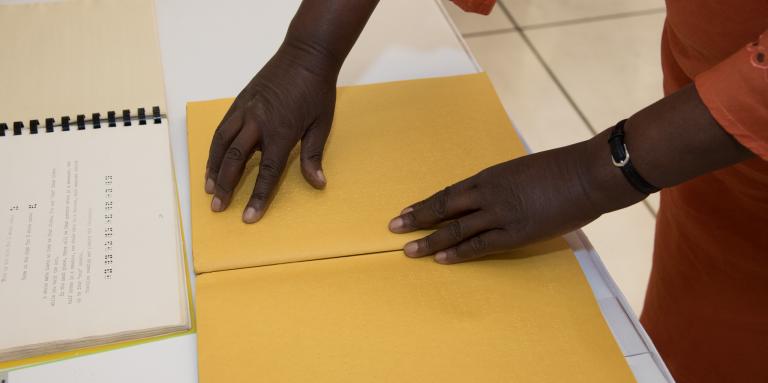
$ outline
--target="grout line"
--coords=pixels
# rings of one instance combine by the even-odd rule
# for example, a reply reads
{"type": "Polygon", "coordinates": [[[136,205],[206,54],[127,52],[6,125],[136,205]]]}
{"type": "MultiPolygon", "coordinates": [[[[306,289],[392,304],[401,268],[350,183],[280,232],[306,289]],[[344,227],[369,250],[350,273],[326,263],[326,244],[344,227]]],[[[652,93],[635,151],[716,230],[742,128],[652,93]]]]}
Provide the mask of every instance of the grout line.
{"type": "Polygon", "coordinates": [[[517,32],[519,30],[514,27],[505,28],[496,30],[483,31],[467,33],[462,35],[465,38],[469,38],[486,36],[498,34],[517,32]]]}
{"type": "Polygon", "coordinates": [[[539,51],[535,47],[523,29],[522,29],[503,3],[499,1],[498,5],[503,12],[513,25],[515,29],[520,35],[526,45],[531,51],[558,88],[564,95],[569,103],[575,110],[580,118],[591,132],[594,136],[598,133],[589,121],[586,116],[577,105],[571,95],[566,90],[561,82],[554,73],[554,72],[545,61],[539,51]]]}
{"type": "Polygon", "coordinates": [[[666,13],[666,8],[655,8],[651,9],[626,12],[608,15],[594,16],[575,19],[558,21],[527,25],[520,27],[524,30],[538,29],[570,25],[587,23],[610,20],[634,17],[639,16],[652,15],[666,13]]]}
{"type": "MultiPolygon", "coordinates": [[[[507,8],[503,2],[498,2],[497,5],[512,24],[514,28],[519,34],[526,45],[536,58],[572,107],[583,122],[595,137],[598,133],[595,128],[584,113],[578,106],[573,98],[548,64],[529,38],[525,30],[521,28],[519,24],[507,8]]],[[[655,220],[656,213],[646,198],[642,202],[646,209],[655,220]]]]}

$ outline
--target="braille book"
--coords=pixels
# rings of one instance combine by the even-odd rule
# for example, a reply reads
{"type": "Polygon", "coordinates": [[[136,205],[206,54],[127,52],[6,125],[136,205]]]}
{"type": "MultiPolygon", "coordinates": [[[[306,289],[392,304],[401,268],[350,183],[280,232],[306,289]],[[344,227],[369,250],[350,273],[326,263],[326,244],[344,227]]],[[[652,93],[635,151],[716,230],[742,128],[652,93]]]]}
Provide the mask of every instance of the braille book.
{"type": "Polygon", "coordinates": [[[400,249],[407,242],[427,233],[391,234],[386,225],[401,209],[491,165],[526,154],[486,75],[479,74],[339,88],[334,123],[324,155],[324,170],[329,182],[324,190],[315,190],[302,179],[298,160],[289,161],[282,184],[264,218],[253,226],[242,223],[241,215],[257,174],[258,154],[249,163],[227,211],[213,214],[203,186],[208,149],[215,129],[231,103],[231,99],[189,103],[187,110],[190,167],[193,257],[195,262],[199,376],[201,382],[578,382],[601,383],[634,382],[634,378],[600,312],[592,292],[572,251],[562,239],[555,239],[472,262],[446,266],[435,263],[430,257],[409,260],[400,249]]]}
{"type": "Polygon", "coordinates": [[[0,369],[74,356],[128,342],[183,332],[192,327],[186,265],[171,152],[153,4],[152,0],[100,0],[0,6],[0,43],[3,53],[0,62],[0,203],[0,369]]]}

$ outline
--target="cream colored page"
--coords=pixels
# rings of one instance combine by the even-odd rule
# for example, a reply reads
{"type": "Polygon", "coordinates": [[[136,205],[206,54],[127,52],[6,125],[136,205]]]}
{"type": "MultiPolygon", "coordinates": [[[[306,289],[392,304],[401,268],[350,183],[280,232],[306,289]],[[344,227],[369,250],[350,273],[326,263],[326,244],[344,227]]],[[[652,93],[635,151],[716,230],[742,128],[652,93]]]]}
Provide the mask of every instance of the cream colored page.
{"type": "Polygon", "coordinates": [[[50,117],[73,116],[77,114],[104,113],[108,111],[158,106],[165,110],[163,79],[154,12],[153,0],[83,0],[53,3],[0,5],[0,44],[2,48],[0,69],[0,122],[26,121],[50,117]]]}
{"type": "Polygon", "coordinates": [[[183,277],[179,262],[177,205],[174,197],[167,123],[155,124],[92,130],[0,137],[0,161],[5,165],[0,172],[3,183],[0,193],[0,302],[3,314],[0,318],[0,351],[27,345],[182,324],[187,321],[183,277]]]}
{"type": "Polygon", "coordinates": [[[608,383],[635,382],[631,373],[605,322],[576,260],[563,241],[559,239],[477,261],[451,266],[439,265],[429,258],[409,259],[400,252],[383,253],[207,273],[197,277],[198,355],[200,382],[423,382],[608,383]]]}

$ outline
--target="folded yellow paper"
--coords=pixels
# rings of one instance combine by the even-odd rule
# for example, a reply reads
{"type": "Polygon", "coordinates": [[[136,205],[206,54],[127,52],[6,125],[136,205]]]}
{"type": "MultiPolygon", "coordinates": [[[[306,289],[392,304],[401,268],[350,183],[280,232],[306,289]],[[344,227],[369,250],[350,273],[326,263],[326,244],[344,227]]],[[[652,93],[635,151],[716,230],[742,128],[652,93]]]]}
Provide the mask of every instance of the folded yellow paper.
{"type": "Polygon", "coordinates": [[[257,225],[242,224],[241,216],[254,184],[257,171],[258,155],[250,163],[228,210],[223,213],[210,212],[210,196],[204,192],[204,176],[209,146],[215,129],[231,103],[231,99],[188,104],[187,112],[191,187],[192,235],[195,268],[198,273],[270,264],[401,249],[406,241],[417,238],[421,234],[398,235],[388,232],[387,223],[405,207],[426,197],[491,165],[523,155],[525,151],[485,74],[340,88],[338,92],[335,121],[325,152],[324,166],[328,184],[326,190],[316,191],[304,181],[295,155],[287,168],[285,177],[270,209],[257,225]]]}
{"type": "Polygon", "coordinates": [[[401,251],[208,273],[197,277],[199,366],[200,382],[422,382],[611,383],[634,382],[633,376],[606,326],[575,258],[562,240],[555,240],[484,260],[450,266],[439,265],[427,258],[407,259],[401,251]]]}

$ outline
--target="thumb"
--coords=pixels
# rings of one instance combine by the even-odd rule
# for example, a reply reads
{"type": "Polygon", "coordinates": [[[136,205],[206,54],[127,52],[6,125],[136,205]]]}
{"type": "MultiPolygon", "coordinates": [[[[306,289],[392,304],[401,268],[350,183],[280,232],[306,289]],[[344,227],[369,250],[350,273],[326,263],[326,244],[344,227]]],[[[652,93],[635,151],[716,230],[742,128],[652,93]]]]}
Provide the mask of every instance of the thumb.
{"type": "Polygon", "coordinates": [[[331,112],[322,115],[315,120],[302,137],[300,158],[302,174],[308,183],[317,189],[323,189],[326,184],[326,179],[322,167],[322,160],[325,146],[331,127],[333,119],[333,112],[331,108],[331,112]]]}

